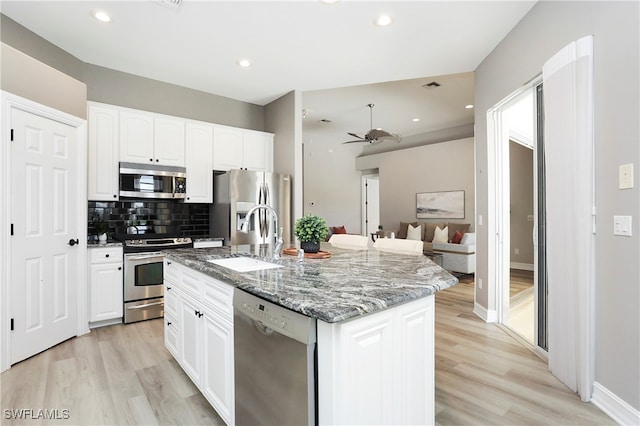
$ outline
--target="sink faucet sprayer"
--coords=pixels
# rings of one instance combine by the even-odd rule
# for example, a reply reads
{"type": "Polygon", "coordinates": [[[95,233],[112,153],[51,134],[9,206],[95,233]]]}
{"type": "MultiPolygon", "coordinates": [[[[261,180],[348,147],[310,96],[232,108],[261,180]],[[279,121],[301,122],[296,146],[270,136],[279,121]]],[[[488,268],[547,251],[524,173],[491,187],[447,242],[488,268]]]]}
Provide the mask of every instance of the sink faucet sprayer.
{"type": "Polygon", "coordinates": [[[276,243],[273,250],[273,256],[276,260],[280,258],[280,253],[284,244],[282,236],[283,234],[283,228],[278,228],[278,217],[276,211],[271,206],[264,204],[257,204],[250,209],[246,214],[245,219],[241,226],[241,232],[248,233],[249,220],[252,215],[258,210],[264,210],[271,213],[274,219],[276,232],[276,243]]]}

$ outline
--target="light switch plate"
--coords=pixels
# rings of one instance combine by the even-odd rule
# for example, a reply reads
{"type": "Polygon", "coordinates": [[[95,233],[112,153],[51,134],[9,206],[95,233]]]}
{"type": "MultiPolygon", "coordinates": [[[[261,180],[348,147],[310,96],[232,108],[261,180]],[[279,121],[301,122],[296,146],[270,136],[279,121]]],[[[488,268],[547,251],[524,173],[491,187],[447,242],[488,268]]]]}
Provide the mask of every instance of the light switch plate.
{"type": "Polygon", "coordinates": [[[629,189],[633,188],[633,164],[619,165],[619,189],[629,189]]]}
{"type": "Polygon", "coordinates": [[[614,235],[627,236],[632,236],[632,216],[614,216],[614,235]]]}

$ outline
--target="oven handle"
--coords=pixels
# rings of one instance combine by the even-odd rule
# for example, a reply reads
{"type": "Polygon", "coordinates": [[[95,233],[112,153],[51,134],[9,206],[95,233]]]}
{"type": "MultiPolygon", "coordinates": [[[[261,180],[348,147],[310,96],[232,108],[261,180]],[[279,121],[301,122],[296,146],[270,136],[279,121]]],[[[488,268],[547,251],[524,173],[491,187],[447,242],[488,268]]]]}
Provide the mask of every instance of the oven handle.
{"type": "Polygon", "coordinates": [[[154,258],[158,258],[157,257],[161,258],[165,257],[163,255],[159,253],[154,253],[156,254],[142,255],[136,256],[126,255],[126,259],[129,260],[142,260],[154,258]]]}
{"type": "Polygon", "coordinates": [[[155,306],[164,305],[164,302],[155,302],[146,304],[140,305],[138,305],[126,308],[129,310],[133,310],[146,308],[155,306]]]}

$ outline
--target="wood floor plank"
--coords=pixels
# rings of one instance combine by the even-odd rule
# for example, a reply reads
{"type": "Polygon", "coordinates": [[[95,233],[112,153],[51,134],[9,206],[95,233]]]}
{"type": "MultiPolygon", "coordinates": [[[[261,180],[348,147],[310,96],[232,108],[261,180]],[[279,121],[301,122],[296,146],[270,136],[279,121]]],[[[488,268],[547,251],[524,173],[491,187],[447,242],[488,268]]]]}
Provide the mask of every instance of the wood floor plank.
{"type": "MultiPolygon", "coordinates": [[[[2,419],[2,425],[225,425],[222,420],[164,347],[162,319],[125,325],[121,324],[93,330],[87,335],[67,341],[51,349],[15,365],[0,376],[1,404],[3,409],[69,409],[70,419],[28,420],[2,419]]],[[[435,420],[437,425],[607,425],[615,423],[596,407],[582,401],[549,373],[546,363],[496,325],[485,323],[473,313],[474,276],[465,276],[459,285],[436,294],[435,371],[435,420]]]]}

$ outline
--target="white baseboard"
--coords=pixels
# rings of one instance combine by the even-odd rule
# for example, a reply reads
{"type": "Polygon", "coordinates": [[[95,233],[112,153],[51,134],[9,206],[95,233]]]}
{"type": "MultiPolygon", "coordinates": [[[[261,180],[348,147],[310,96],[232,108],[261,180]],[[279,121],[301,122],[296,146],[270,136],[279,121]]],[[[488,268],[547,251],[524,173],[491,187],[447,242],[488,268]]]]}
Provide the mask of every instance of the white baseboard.
{"type": "Polygon", "coordinates": [[[510,264],[510,268],[513,269],[529,271],[534,271],[534,265],[532,264],[516,262],[511,262],[510,264]]]}
{"type": "Polygon", "coordinates": [[[488,323],[495,323],[497,320],[497,312],[494,310],[488,310],[481,305],[474,301],[474,308],[473,312],[479,317],[488,323]]]}
{"type": "Polygon", "coordinates": [[[620,398],[612,392],[597,382],[595,382],[591,402],[604,412],[620,425],[640,425],[640,411],[634,408],[620,398]]]}

